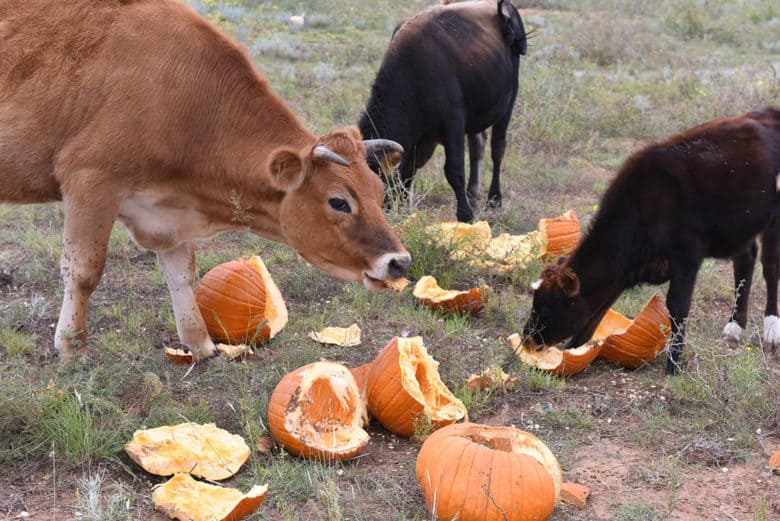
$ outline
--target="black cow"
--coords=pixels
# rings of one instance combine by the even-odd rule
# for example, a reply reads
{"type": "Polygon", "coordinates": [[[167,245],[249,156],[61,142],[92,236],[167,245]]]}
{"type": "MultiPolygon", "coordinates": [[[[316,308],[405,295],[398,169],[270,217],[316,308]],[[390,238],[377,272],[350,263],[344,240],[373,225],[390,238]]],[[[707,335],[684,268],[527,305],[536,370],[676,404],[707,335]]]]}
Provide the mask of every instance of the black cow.
{"type": "MultiPolygon", "coordinates": [[[[372,87],[370,97],[359,121],[359,127],[364,137],[384,137],[399,142],[405,149],[399,167],[400,180],[409,193],[414,172],[429,160],[437,144],[443,144],[446,152],[445,175],[457,197],[457,219],[466,222],[473,220],[473,205],[479,197],[479,160],[484,152],[485,138],[484,130],[491,127],[491,151],[493,163],[493,175],[489,191],[489,205],[501,206],[500,168],[506,144],[506,134],[518,88],[519,57],[527,52],[526,34],[519,12],[508,0],[477,0],[430,7],[400,23],[395,30],[372,87]],[[471,167],[467,196],[464,163],[464,134],[468,136],[471,167]]],[[[373,170],[383,174],[380,159],[373,162],[373,170]]]]}
{"type": "Polygon", "coordinates": [[[777,289],[780,272],[780,200],[778,178],[780,171],[780,111],[771,108],[736,117],[717,120],[688,130],[663,142],[651,145],[636,153],[627,160],[604,195],[598,213],[584,239],[570,256],[544,268],[540,280],[533,284],[533,308],[523,330],[526,343],[533,346],[557,343],[571,337],[566,347],[574,347],[587,341],[606,312],[624,290],[641,283],[659,284],[670,281],[666,302],[673,322],[666,373],[677,372],[684,341],[684,322],[688,314],[697,272],[705,257],[733,258],[738,297],[732,320],[745,328],[748,292],[756,257],[756,237],[761,236],[763,271],[767,286],[767,303],[763,339],[774,347],[780,337],[780,320],[777,316],[777,289]]]}

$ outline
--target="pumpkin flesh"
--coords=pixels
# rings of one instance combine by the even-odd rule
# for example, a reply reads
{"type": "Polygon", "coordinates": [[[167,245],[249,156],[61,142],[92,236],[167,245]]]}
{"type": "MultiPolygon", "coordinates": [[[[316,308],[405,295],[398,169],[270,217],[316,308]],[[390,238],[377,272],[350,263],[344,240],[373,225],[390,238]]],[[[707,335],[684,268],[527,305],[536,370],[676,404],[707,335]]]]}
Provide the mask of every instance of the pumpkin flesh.
{"type": "Polygon", "coordinates": [[[253,513],[259,509],[264,499],[268,489],[267,485],[255,486],[245,495],[238,490],[196,481],[189,474],[181,473],[176,475],[167,482],[155,488],[152,494],[152,499],[156,509],[165,513],[172,519],[178,519],[182,521],[237,521],[253,513]]]}
{"type": "Polygon", "coordinates": [[[432,309],[460,313],[475,314],[482,310],[485,304],[482,288],[473,288],[463,291],[442,289],[438,284],[435,278],[431,276],[424,276],[419,279],[414,288],[413,293],[414,297],[422,304],[432,309]]]}
{"type": "Polygon", "coordinates": [[[536,350],[524,345],[518,333],[514,333],[507,338],[508,343],[516,355],[523,363],[536,367],[541,370],[561,376],[570,376],[578,373],[585,369],[598,355],[602,348],[602,344],[598,341],[601,337],[598,329],[590,341],[576,348],[561,350],[554,346],[546,346],[540,350],[536,350]]]}
{"type": "Polygon", "coordinates": [[[428,424],[435,429],[467,417],[467,412],[463,403],[453,395],[441,380],[438,370],[439,363],[428,354],[421,337],[395,337],[383,349],[372,364],[368,378],[367,391],[368,408],[371,414],[388,430],[400,436],[412,436],[416,429],[422,428],[428,424]]]}
{"type": "Polygon", "coordinates": [[[440,520],[479,521],[488,520],[526,521],[547,519],[552,512],[561,488],[561,471],[556,458],[545,444],[533,435],[512,427],[494,427],[476,424],[464,423],[446,426],[432,434],[423,444],[418,455],[416,466],[416,477],[423,491],[428,509],[440,520]]]}
{"type": "Polygon", "coordinates": [[[366,407],[353,376],[345,366],[334,362],[322,361],[306,365],[286,375],[276,387],[269,402],[268,411],[269,428],[275,440],[293,454],[327,461],[351,457],[362,451],[370,436],[361,428],[366,422],[366,407]]]}

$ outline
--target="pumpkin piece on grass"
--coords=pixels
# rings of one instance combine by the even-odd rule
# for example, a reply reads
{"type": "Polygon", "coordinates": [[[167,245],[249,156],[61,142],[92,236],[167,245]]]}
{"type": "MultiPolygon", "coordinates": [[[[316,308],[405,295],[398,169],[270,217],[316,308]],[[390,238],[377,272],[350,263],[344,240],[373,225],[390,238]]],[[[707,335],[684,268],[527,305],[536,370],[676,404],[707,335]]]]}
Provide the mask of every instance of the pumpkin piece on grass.
{"type": "MultiPolygon", "coordinates": [[[[254,352],[250,346],[246,344],[225,344],[219,343],[215,345],[218,352],[223,356],[232,360],[241,359],[254,356],[254,352]]],[[[167,347],[164,351],[164,355],[175,363],[190,364],[194,362],[194,354],[190,351],[185,351],[184,349],[167,347]]]]}
{"type": "Polygon", "coordinates": [[[166,483],[156,486],[152,493],[152,499],[156,509],[166,514],[172,519],[178,519],[182,521],[237,521],[257,511],[260,507],[267,493],[268,485],[256,485],[245,495],[238,490],[196,481],[187,473],[178,473],[166,483]]]}
{"type": "Polygon", "coordinates": [[[780,475],[780,450],[778,450],[770,457],[769,462],[769,466],[770,470],[780,475]]]}
{"type": "Polygon", "coordinates": [[[480,390],[484,390],[496,388],[507,388],[511,386],[515,383],[516,379],[509,376],[501,367],[489,367],[483,370],[479,375],[475,374],[470,375],[466,383],[466,388],[473,392],[480,390]]]}
{"type": "Polygon", "coordinates": [[[400,436],[409,436],[428,428],[437,429],[445,425],[467,418],[467,410],[461,400],[454,396],[441,380],[438,370],[439,363],[428,354],[421,337],[394,337],[382,350],[373,362],[368,376],[367,397],[369,412],[389,431],[400,436]]]}
{"type": "Polygon", "coordinates": [[[486,299],[482,288],[473,288],[464,291],[452,290],[446,290],[441,288],[434,277],[427,275],[420,278],[414,287],[413,294],[416,299],[422,304],[432,309],[447,312],[475,314],[482,310],[484,307],[486,299]]]}
{"type": "Polygon", "coordinates": [[[387,279],[383,281],[385,286],[390,289],[399,293],[403,291],[409,284],[409,280],[405,277],[401,277],[394,279],[387,279]]]}
{"type": "Polygon", "coordinates": [[[132,440],[125,445],[125,450],[131,458],[146,471],[153,474],[164,476],[185,472],[211,480],[225,479],[235,474],[250,455],[250,449],[241,436],[232,434],[217,427],[212,423],[203,425],[189,422],[171,426],[165,426],[135,431],[132,440]]]}
{"type": "Polygon", "coordinates": [[[347,328],[337,327],[326,327],[318,332],[311,331],[307,336],[315,341],[320,343],[347,347],[358,346],[361,342],[361,331],[358,324],[354,323],[347,328]]]}
{"type": "Polygon", "coordinates": [[[500,272],[507,272],[518,267],[522,268],[527,267],[530,263],[539,258],[541,250],[544,246],[544,239],[540,231],[533,231],[523,235],[512,235],[503,233],[493,238],[488,245],[486,252],[488,259],[475,259],[472,264],[478,266],[493,268],[500,272]]]}
{"type": "Polygon", "coordinates": [[[492,238],[492,233],[488,221],[479,221],[473,224],[452,221],[430,224],[426,229],[438,245],[452,251],[451,256],[454,260],[462,260],[472,257],[482,257],[492,238]]]}
{"type": "Polygon", "coordinates": [[[554,346],[546,346],[539,350],[534,349],[524,345],[519,334],[515,333],[507,337],[507,342],[518,358],[524,363],[544,371],[561,376],[570,376],[578,373],[585,369],[598,355],[602,348],[602,343],[592,340],[596,338],[596,334],[591,341],[575,348],[562,350],[554,346]]]}
{"type": "Polygon", "coordinates": [[[607,313],[597,329],[597,334],[604,334],[603,346],[598,357],[628,368],[637,368],[654,360],[659,352],[663,349],[671,330],[671,324],[668,312],[663,299],[658,293],[650,298],[636,318],[631,320],[610,309],[607,313]]]}
{"type": "Polygon", "coordinates": [[[534,435],[512,427],[498,427],[469,423],[448,425],[435,432],[425,440],[419,452],[416,463],[416,478],[422,489],[428,510],[440,520],[476,521],[493,520],[516,521],[540,521],[549,518],[560,494],[562,479],[560,467],[555,456],[545,444],[534,435]]]}
{"type": "Polygon", "coordinates": [[[286,325],[288,318],[287,308],[282,295],[260,257],[252,256],[221,264],[213,268],[203,276],[196,290],[196,300],[208,331],[212,338],[232,343],[260,343],[271,339],[286,325]]]}
{"type": "Polygon", "coordinates": [[[273,438],[289,452],[296,455],[328,461],[352,457],[362,451],[368,442],[370,436],[361,428],[367,421],[366,404],[350,370],[337,362],[319,361],[301,367],[287,374],[277,385],[270,398],[268,408],[268,424],[273,438]]]}
{"type": "Polygon", "coordinates": [[[540,255],[543,259],[547,259],[569,253],[574,250],[579,242],[581,235],[581,229],[577,214],[574,210],[569,210],[559,217],[539,219],[538,229],[542,235],[545,244],[540,255]]]}
{"type": "Polygon", "coordinates": [[[561,486],[561,490],[560,499],[565,502],[579,509],[584,509],[586,506],[586,501],[591,492],[590,488],[584,485],[572,482],[564,482],[561,486]]]}

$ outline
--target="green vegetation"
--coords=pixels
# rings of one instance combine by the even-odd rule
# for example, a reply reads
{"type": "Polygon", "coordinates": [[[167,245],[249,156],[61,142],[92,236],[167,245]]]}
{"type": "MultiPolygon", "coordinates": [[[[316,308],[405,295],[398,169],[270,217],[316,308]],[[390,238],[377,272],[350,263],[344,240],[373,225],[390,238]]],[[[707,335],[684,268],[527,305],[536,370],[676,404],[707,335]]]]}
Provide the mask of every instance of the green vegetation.
{"type": "MultiPolygon", "coordinates": [[[[672,378],[663,377],[663,358],[635,371],[623,371],[601,361],[571,379],[555,377],[513,362],[504,339],[521,328],[531,303],[528,285],[538,277],[541,261],[500,278],[450,258],[457,245],[433,245],[427,225],[454,218],[454,199],[443,175],[444,156],[440,149],[416,177],[413,204],[399,197],[388,214],[413,256],[412,279],[432,274],[444,288],[464,289],[484,284],[491,288],[488,306],[475,317],[450,317],[416,306],[409,287],[404,293],[369,293],[356,283],[343,284],[313,269],[288,248],[247,234],[227,233],[197,244],[197,277],[218,264],[244,255],[261,255],[288,303],[290,323],[250,361],[193,367],[173,365],[162,356],[163,347],[178,345],[170,298],[154,255],[140,250],[120,225],[112,233],[105,275],[90,304],[90,347],[84,364],[60,366],[51,347],[62,293],[59,277],[62,205],[0,206],[0,272],[13,280],[0,285],[0,484],[10,500],[0,499],[3,512],[22,510],[21,495],[40,511],[53,512],[52,491],[58,492],[57,519],[80,511],[85,519],[150,519],[149,487],[161,480],[143,473],[121,450],[136,428],[188,421],[211,422],[245,437],[253,453],[240,473],[225,484],[246,490],[255,483],[270,483],[264,508],[250,519],[430,520],[414,478],[414,465],[419,439],[398,439],[372,423],[369,451],[352,461],[330,464],[301,460],[276,447],[266,454],[255,449],[256,440],[268,434],[265,414],[269,396],[284,373],[324,357],[354,366],[370,361],[395,334],[421,335],[445,382],[467,405],[472,421],[521,427],[539,436],[559,456],[566,478],[589,479],[581,470],[590,458],[612,458],[618,446],[643,453],[643,465],[608,490],[616,496],[601,499],[602,517],[622,521],[674,520],[687,484],[724,466],[761,468],[765,446],[778,446],[780,388],[777,384],[778,357],[761,351],[760,340],[765,293],[759,272],[754,280],[751,320],[740,343],[728,344],[719,337],[734,297],[729,263],[708,260],[700,273],[689,324],[685,374],[672,378]],[[359,348],[334,348],[313,343],[306,334],[327,325],[347,326],[358,322],[364,342],[359,348]],[[516,379],[513,388],[470,392],[463,385],[470,374],[497,364],[516,379]]],[[[775,0],[690,2],[681,0],[531,0],[520,5],[527,29],[533,31],[527,56],[521,60],[520,87],[503,170],[504,208],[478,211],[477,218],[489,220],[494,233],[522,234],[536,228],[538,220],[575,208],[586,230],[602,193],[625,158],[642,145],[710,119],[779,103],[780,97],[780,11],[775,0]]],[[[355,124],[392,31],[399,20],[434,2],[189,0],[189,4],[242,44],[279,94],[314,133],[323,134],[336,127],[355,124]],[[292,31],[286,20],[305,13],[305,27],[292,31]]],[[[758,520],[777,519],[778,507],[770,492],[755,487],[753,473],[740,484],[740,509],[758,520]]],[[[613,307],[632,317],[661,286],[629,290],[613,307]]],[[[593,512],[557,509],[553,521],[594,519],[593,512]]],[[[492,167],[488,151],[484,165],[483,198],[492,167]]]]}

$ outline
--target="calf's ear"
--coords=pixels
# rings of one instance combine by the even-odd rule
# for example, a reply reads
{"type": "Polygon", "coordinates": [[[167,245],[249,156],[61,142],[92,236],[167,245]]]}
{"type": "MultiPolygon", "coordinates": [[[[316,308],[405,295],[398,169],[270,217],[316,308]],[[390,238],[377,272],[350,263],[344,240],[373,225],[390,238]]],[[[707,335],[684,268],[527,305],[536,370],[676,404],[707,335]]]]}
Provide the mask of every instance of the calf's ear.
{"type": "Polygon", "coordinates": [[[573,297],[579,294],[580,290],[580,282],[576,273],[566,267],[560,274],[558,280],[558,284],[566,295],[570,297],[573,297]]]}
{"type": "Polygon", "coordinates": [[[269,164],[269,168],[274,185],[279,189],[287,191],[296,189],[302,182],[304,178],[303,165],[300,155],[292,149],[281,148],[274,151],[271,155],[269,164]]]}

